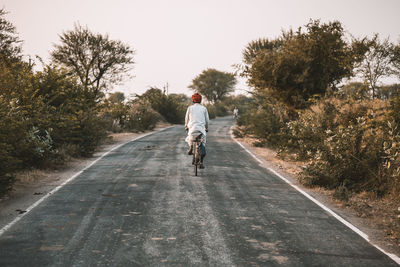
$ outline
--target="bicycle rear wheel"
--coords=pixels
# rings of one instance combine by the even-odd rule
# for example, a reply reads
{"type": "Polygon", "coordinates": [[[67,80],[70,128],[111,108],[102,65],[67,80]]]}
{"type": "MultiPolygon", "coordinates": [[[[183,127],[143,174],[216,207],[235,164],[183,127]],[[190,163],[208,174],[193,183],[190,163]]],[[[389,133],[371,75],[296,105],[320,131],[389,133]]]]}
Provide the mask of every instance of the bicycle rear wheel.
{"type": "Polygon", "coordinates": [[[193,149],[193,154],[194,168],[194,172],[195,176],[197,176],[198,170],[198,151],[197,147],[198,145],[196,142],[193,149]]]}

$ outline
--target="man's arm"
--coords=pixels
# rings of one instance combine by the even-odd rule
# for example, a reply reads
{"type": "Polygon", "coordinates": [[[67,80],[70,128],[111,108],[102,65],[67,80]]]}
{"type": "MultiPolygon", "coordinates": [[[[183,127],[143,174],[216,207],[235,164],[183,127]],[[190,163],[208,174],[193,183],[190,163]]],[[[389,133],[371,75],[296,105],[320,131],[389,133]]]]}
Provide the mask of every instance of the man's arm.
{"type": "Polygon", "coordinates": [[[189,117],[190,113],[190,107],[188,107],[186,112],[185,119],[185,130],[188,130],[189,117]]]}
{"type": "Polygon", "coordinates": [[[209,117],[208,111],[205,107],[205,130],[208,131],[209,117]]]}

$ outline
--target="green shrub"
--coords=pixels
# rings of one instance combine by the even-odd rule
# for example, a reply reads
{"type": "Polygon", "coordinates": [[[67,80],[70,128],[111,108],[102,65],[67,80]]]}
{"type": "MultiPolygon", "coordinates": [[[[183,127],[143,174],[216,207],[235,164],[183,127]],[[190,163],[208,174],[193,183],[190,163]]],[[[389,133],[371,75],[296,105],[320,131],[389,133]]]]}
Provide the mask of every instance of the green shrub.
{"type": "Polygon", "coordinates": [[[24,140],[20,140],[19,144],[19,148],[17,152],[25,167],[31,166],[38,167],[43,167],[47,161],[55,156],[56,152],[52,138],[50,132],[51,134],[52,129],[46,130],[42,130],[35,126],[32,126],[27,132],[26,138],[24,140]]]}
{"type": "Polygon", "coordinates": [[[128,113],[126,125],[126,129],[133,131],[143,131],[150,130],[154,129],[157,123],[161,118],[160,114],[152,109],[150,103],[142,99],[138,99],[140,100],[135,101],[128,113]]]}
{"type": "Polygon", "coordinates": [[[398,93],[391,99],[390,106],[390,111],[387,117],[387,120],[385,125],[386,127],[384,131],[385,135],[383,146],[383,160],[384,174],[387,176],[389,188],[391,188],[390,192],[397,194],[400,194],[400,98],[398,93]]]}
{"type": "Polygon", "coordinates": [[[205,106],[207,109],[209,114],[209,118],[212,119],[216,118],[216,109],[214,105],[210,104],[206,104],[205,106]]]}
{"type": "Polygon", "coordinates": [[[13,103],[6,98],[0,95],[0,195],[9,190],[14,180],[14,176],[13,174],[22,164],[22,160],[18,156],[18,141],[23,139],[25,136],[25,130],[22,118],[19,115],[19,111],[14,109],[13,103]]]}
{"type": "Polygon", "coordinates": [[[272,103],[263,103],[263,105],[251,105],[246,109],[242,110],[237,121],[237,124],[243,135],[251,135],[259,140],[254,144],[258,146],[266,145],[274,147],[280,146],[286,139],[286,124],[287,120],[286,111],[283,107],[272,103]]]}
{"type": "Polygon", "coordinates": [[[230,115],[230,111],[229,113],[227,106],[224,103],[220,102],[218,102],[214,104],[216,116],[221,117],[225,116],[230,115]]]}
{"type": "MultiPolygon", "coordinates": [[[[365,190],[374,192],[378,195],[382,195],[390,191],[389,189],[399,185],[398,179],[400,171],[400,158],[396,158],[400,153],[397,149],[397,145],[400,140],[399,132],[393,128],[394,122],[385,124],[388,108],[388,104],[381,100],[368,101],[340,100],[333,98],[319,101],[308,109],[301,112],[298,119],[287,123],[287,127],[281,127],[281,135],[287,138],[283,143],[281,138],[281,150],[296,153],[299,159],[308,159],[309,163],[305,167],[301,178],[304,183],[311,186],[320,186],[338,190],[335,194],[338,198],[344,199],[348,196],[349,192],[365,190]],[[393,129],[389,129],[387,125],[392,125],[393,129]]],[[[257,113],[253,112],[252,118],[257,118],[257,113]]]]}
{"type": "Polygon", "coordinates": [[[104,123],[98,115],[96,111],[87,111],[81,113],[79,119],[79,127],[75,129],[75,133],[77,138],[75,140],[72,144],[78,145],[80,149],[80,154],[83,156],[88,156],[92,155],[95,150],[100,144],[107,136],[107,133],[105,128],[104,123]]]}
{"type": "Polygon", "coordinates": [[[187,106],[190,102],[188,97],[182,94],[167,94],[163,91],[157,88],[151,88],[143,94],[137,97],[150,104],[151,108],[165,118],[166,122],[172,123],[183,124],[184,122],[186,111],[187,106]]]}
{"type": "Polygon", "coordinates": [[[387,124],[387,129],[384,140],[383,147],[383,163],[384,173],[387,177],[388,181],[388,187],[391,188],[390,192],[396,193],[400,193],[400,131],[399,127],[393,120],[392,122],[388,121],[387,124]]]}
{"type": "Polygon", "coordinates": [[[381,159],[382,138],[377,138],[379,130],[373,129],[368,124],[368,120],[364,117],[359,117],[356,123],[351,123],[346,127],[337,127],[334,131],[328,130],[327,137],[323,142],[320,149],[313,154],[310,163],[304,170],[304,181],[306,184],[323,186],[331,189],[343,186],[353,191],[368,190],[379,190],[379,174],[381,159]]]}
{"type": "Polygon", "coordinates": [[[337,126],[337,119],[336,117],[339,111],[333,104],[328,101],[324,101],[309,109],[305,110],[300,114],[298,119],[287,123],[288,137],[287,142],[282,144],[281,149],[284,150],[288,150],[296,152],[299,159],[305,159],[309,158],[319,150],[320,150],[323,145],[323,141],[327,138],[327,131],[333,131],[337,126]]]}

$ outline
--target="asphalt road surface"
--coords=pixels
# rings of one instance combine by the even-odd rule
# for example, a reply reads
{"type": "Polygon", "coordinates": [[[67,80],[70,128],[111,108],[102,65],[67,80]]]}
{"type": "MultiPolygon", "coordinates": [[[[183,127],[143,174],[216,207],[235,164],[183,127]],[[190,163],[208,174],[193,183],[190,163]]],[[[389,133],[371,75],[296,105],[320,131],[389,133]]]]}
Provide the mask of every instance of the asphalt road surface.
{"type": "Polygon", "coordinates": [[[205,168],[195,178],[189,155],[185,155],[184,130],[182,126],[176,126],[124,145],[110,153],[45,200],[0,236],[0,266],[226,266],[397,266],[397,264],[350,229],[277,177],[263,168],[242,148],[231,139],[229,131],[233,121],[229,118],[220,118],[212,121],[207,139],[208,154],[205,160],[205,168]]]}

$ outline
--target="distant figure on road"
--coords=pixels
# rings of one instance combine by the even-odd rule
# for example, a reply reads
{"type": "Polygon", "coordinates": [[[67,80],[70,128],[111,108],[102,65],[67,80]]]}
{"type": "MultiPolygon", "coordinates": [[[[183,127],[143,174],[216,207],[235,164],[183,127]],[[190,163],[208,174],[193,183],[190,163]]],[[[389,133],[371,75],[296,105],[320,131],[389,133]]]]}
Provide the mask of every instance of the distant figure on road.
{"type": "Polygon", "coordinates": [[[201,161],[200,168],[204,168],[203,161],[205,154],[206,132],[208,132],[209,116],[207,109],[202,104],[201,106],[202,97],[200,94],[196,93],[192,95],[193,105],[189,106],[186,113],[185,120],[185,129],[188,133],[186,141],[189,145],[188,155],[192,155],[193,151],[193,146],[192,148],[193,141],[199,134],[203,134],[202,149],[204,152],[201,157],[201,161]]]}
{"type": "Polygon", "coordinates": [[[233,111],[233,118],[236,120],[238,117],[238,113],[239,111],[235,105],[235,107],[233,111]]]}

